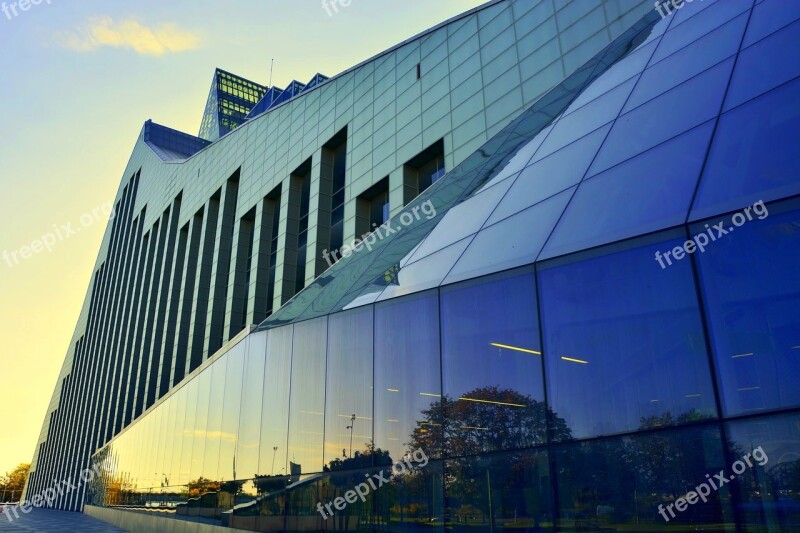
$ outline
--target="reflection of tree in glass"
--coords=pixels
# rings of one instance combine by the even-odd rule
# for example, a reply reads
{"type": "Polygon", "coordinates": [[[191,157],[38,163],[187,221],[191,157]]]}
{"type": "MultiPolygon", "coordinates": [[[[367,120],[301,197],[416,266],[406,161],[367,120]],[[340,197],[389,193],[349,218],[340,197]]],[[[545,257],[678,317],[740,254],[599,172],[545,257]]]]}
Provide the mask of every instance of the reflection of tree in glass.
{"type": "Polygon", "coordinates": [[[703,420],[709,420],[715,418],[709,414],[702,414],[694,408],[686,412],[679,414],[676,419],[671,411],[667,411],[660,415],[656,415],[648,417],[641,417],[640,424],[639,430],[644,430],[677,425],[682,425],[703,420]]]}
{"type": "Polygon", "coordinates": [[[456,399],[446,396],[433,403],[429,409],[422,411],[423,419],[418,421],[411,435],[410,450],[423,449],[429,457],[439,457],[445,445],[449,456],[466,456],[494,450],[507,450],[531,447],[546,443],[548,418],[554,440],[571,440],[571,432],[565,421],[547,408],[545,404],[512,389],[501,389],[495,386],[476,388],[456,399]]]}

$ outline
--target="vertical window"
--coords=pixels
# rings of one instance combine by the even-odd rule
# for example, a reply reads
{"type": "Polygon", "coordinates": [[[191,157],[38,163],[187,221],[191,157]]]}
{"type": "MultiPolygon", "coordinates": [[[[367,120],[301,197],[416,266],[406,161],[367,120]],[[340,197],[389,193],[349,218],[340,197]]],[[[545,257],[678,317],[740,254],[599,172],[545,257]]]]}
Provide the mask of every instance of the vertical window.
{"type": "Polygon", "coordinates": [[[444,143],[441,139],[429,147],[409,161],[404,166],[404,203],[407,204],[441,178],[446,172],[444,157],[444,143]]]}
{"type": "Polygon", "coordinates": [[[375,447],[387,451],[394,461],[415,448],[422,448],[428,457],[436,458],[442,455],[442,443],[441,416],[434,412],[441,407],[439,320],[438,293],[434,291],[397,299],[377,305],[375,311],[375,447]],[[412,440],[415,445],[407,445],[412,440]]]}
{"type": "Polygon", "coordinates": [[[389,178],[386,177],[359,195],[356,202],[356,234],[359,238],[370,233],[383,224],[389,219],[390,210],[389,197],[389,178]]]}
{"type": "MultiPolygon", "coordinates": [[[[265,365],[267,332],[259,332],[249,336],[246,342],[248,343],[243,380],[241,413],[239,419],[238,438],[236,456],[236,480],[252,479],[257,474],[260,454],[259,446],[261,431],[262,407],[262,401],[264,386],[264,371],[265,365]]],[[[255,495],[255,488],[250,481],[243,486],[244,492],[251,495],[255,495]]],[[[275,414],[270,408],[271,414],[275,414]]]]}
{"type": "MultiPolygon", "coordinates": [[[[262,401],[260,447],[258,477],[279,476],[287,476],[287,437],[289,418],[290,387],[292,368],[292,346],[293,328],[292,325],[268,330],[263,394],[262,401]]],[[[270,492],[269,484],[265,481],[263,492],[270,492]]]]}
{"type": "Polygon", "coordinates": [[[293,341],[288,456],[290,473],[312,473],[322,471],[325,416],[326,347],[327,343],[327,318],[321,318],[294,324],[293,341]]]}
{"type": "Polygon", "coordinates": [[[743,224],[709,245],[704,253],[696,254],[708,313],[711,338],[720,386],[722,405],[727,415],[798,406],[800,402],[800,279],[797,272],[800,261],[800,212],[796,202],[768,207],[761,202],[750,209],[751,220],[742,212],[692,226],[691,234],[698,235],[708,231],[706,227],[727,220],[725,227],[741,219],[743,224]]]}
{"type": "Polygon", "coordinates": [[[328,349],[325,424],[325,465],[332,469],[370,466],[372,457],[373,379],[373,310],[371,305],[353,310],[330,315],[328,322],[328,349]]]}
{"type": "Polygon", "coordinates": [[[541,348],[539,336],[534,275],[529,271],[518,271],[495,278],[481,279],[445,288],[441,290],[442,362],[445,418],[445,450],[451,456],[528,447],[545,442],[546,426],[541,348]]]}

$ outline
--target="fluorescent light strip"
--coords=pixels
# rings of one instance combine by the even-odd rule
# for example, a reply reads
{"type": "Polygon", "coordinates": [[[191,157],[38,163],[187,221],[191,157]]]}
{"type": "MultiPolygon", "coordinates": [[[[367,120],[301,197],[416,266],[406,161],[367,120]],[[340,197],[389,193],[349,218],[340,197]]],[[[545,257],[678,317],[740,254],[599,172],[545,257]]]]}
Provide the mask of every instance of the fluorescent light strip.
{"type": "Polygon", "coordinates": [[[387,391],[392,392],[399,392],[399,389],[387,388],[387,391]]]}
{"type": "Polygon", "coordinates": [[[753,387],[749,387],[741,388],[737,389],[738,392],[742,392],[747,391],[757,390],[761,388],[760,386],[757,386],[753,387]]]}
{"type": "MultiPolygon", "coordinates": [[[[338,414],[337,416],[342,418],[351,419],[352,417],[352,415],[346,415],[338,414]]],[[[359,420],[372,420],[372,418],[368,417],[364,417],[356,416],[356,419],[359,420]]]]}
{"type": "Polygon", "coordinates": [[[684,396],[687,398],[695,398],[700,397],[703,395],[699,394],[691,394],[684,396]]]}
{"type": "Polygon", "coordinates": [[[527,407],[526,405],[520,404],[502,402],[492,401],[462,397],[460,397],[459,400],[471,401],[474,402],[491,404],[507,406],[516,407],[527,407]]]}
{"type": "Polygon", "coordinates": [[[750,353],[739,354],[731,356],[731,358],[735,359],[736,358],[741,358],[755,355],[752,352],[750,353]]]}
{"type": "Polygon", "coordinates": [[[303,410],[299,411],[304,414],[320,415],[324,415],[324,413],[319,412],[305,411],[301,411],[303,410]]]}
{"type": "Polygon", "coordinates": [[[430,393],[420,392],[419,394],[423,396],[437,397],[441,397],[441,395],[439,394],[430,393]]]}
{"type": "Polygon", "coordinates": [[[499,343],[490,343],[490,345],[495,347],[513,350],[537,355],[541,355],[541,352],[533,350],[507,345],[499,343]]]}
{"type": "Polygon", "coordinates": [[[796,346],[793,346],[792,349],[800,349],[800,345],[796,346]]]}
{"type": "Polygon", "coordinates": [[[588,364],[588,361],[562,356],[561,359],[566,361],[571,362],[582,364],[588,364]]]}

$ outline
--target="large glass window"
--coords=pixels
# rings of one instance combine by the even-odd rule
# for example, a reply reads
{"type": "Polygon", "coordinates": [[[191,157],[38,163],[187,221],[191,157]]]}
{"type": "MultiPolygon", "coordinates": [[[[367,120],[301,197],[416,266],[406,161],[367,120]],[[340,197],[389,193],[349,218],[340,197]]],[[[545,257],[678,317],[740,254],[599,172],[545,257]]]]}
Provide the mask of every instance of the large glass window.
{"type": "Polygon", "coordinates": [[[193,449],[190,478],[193,479],[199,478],[203,473],[206,441],[208,437],[207,426],[208,420],[209,400],[211,388],[219,385],[211,382],[212,374],[211,369],[207,368],[199,375],[193,379],[198,382],[198,391],[195,415],[195,426],[189,434],[190,438],[193,439],[193,449]]]}
{"type": "Polygon", "coordinates": [[[647,242],[628,243],[547,263],[539,269],[539,279],[549,404],[555,415],[554,438],[584,437],[670,425],[717,416],[702,325],[690,261],[685,258],[660,267],[657,256],[684,244],[684,239],[667,239],[662,236],[647,242]]]}
{"type": "MultiPolygon", "coordinates": [[[[800,275],[800,213],[796,202],[768,207],[761,202],[749,209],[750,221],[743,212],[721,218],[723,230],[742,219],[742,225],[719,237],[697,259],[709,317],[710,334],[716,362],[723,410],[729,415],[800,405],[800,275]]],[[[706,231],[706,223],[692,227],[692,233],[699,234],[706,231]]],[[[708,225],[718,225],[713,219],[708,225]]]]}
{"type": "MultiPolygon", "coordinates": [[[[183,428],[184,437],[182,441],[183,448],[181,456],[179,479],[179,484],[188,484],[196,473],[191,471],[194,440],[195,417],[196,413],[198,382],[195,380],[191,380],[185,385],[186,391],[186,400],[185,411],[186,411],[183,428]]],[[[143,447],[138,450],[146,449],[143,447]]]]}
{"type": "Polygon", "coordinates": [[[207,434],[204,453],[203,476],[209,480],[220,480],[219,467],[220,433],[221,429],[227,365],[227,354],[213,363],[210,369],[212,373],[211,381],[214,384],[210,390],[207,426],[206,434],[207,434]]]}
{"type": "Polygon", "coordinates": [[[325,399],[327,317],[298,323],[294,325],[289,423],[288,457],[289,463],[289,473],[304,473],[321,472],[324,462],[323,453],[325,417],[324,413],[325,399]]]}
{"type": "Polygon", "coordinates": [[[258,476],[287,475],[287,443],[292,354],[292,342],[293,326],[268,330],[263,395],[258,476]]]}
{"type": "Polygon", "coordinates": [[[456,524],[466,531],[486,532],[505,531],[549,531],[552,527],[553,514],[552,492],[547,450],[534,451],[519,451],[448,460],[446,465],[445,476],[445,493],[447,505],[445,516],[452,524],[456,524]]]}
{"type": "Polygon", "coordinates": [[[414,446],[422,448],[429,458],[441,457],[442,447],[441,415],[433,413],[441,408],[439,317],[438,292],[433,291],[377,304],[375,311],[375,418],[374,428],[376,448],[387,451],[393,460],[397,460],[409,450],[407,444],[411,438],[414,446]]]}
{"type": "Polygon", "coordinates": [[[621,438],[617,437],[555,447],[552,452],[559,513],[558,531],[629,531],[646,532],[659,531],[686,532],[702,530],[734,531],[729,487],[725,485],[716,490],[709,489],[703,503],[694,489],[726,467],[719,428],[707,428],[692,427],[621,438]]]}
{"type": "Polygon", "coordinates": [[[262,408],[262,399],[264,387],[264,371],[265,365],[267,332],[261,332],[250,335],[243,379],[242,402],[239,424],[236,460],[237,479],[249,479],[258,476],[259,456],[259,445],[261,430],[262,408]]]}
{"type": "Polygon", "coordinates": [[[330,468],[360,466],[371,465],[372,445],[373,353],[373,307],[367,306],[329,316],[328,325],[328,350],[325,422],[325,462],[330,468]]]}
{"type": "MultiPolygon", "coordinates": [[[[504,450],[528,447],[545,441],[546,421],[541,353],[536,304],[535,280],[532,271],[514,272],[490,279],[481,279],[441,289],[442,362],[445,423],[445,452],[452,457],[494,450],[504,450]]],[[[438,423],[437,414],[443,405],[434,406],[429,417],[433,423],[438,423]]]]}
{"type": "Polygon", "coordinates": [[[740,519],[743,523],[742,531],[751,532],[774,531],[797,531],[800,526],[800,413],[761,418],[728,424],[729,457],[732,462],[728,472],[738,473],[735,482],[738,488],[740,519]]]}
{"type": "Polygon", "coordinates": [[[238,478],[236,453],[244,374],[245,360],[247,350],[248,338],[236,345],[226,354],[227,364],[221,426],[220,432],[219,473],[218,481],[230,481],[238,478]]]}

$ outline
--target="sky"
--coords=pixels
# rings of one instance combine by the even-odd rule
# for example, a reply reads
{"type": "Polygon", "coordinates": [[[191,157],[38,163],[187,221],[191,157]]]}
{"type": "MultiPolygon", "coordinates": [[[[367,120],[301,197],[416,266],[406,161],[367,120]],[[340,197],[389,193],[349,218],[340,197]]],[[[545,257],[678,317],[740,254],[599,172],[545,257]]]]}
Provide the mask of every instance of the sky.
{"type": "Polygon", "coordinates": [[[332,76],[442,21],[481,4],[485,0],[351,0],[346,8],[340,0],[327,0],[327,11],[320,0],[169,0],[44,0],[21,11],[17,0],[0,0],[0,215],[0,377],[0,474],[32,459],[41,426],[79,314],[106,224],[104,209],[112,201],[141,127],[147,119],[196,135],[215,66],[266,85],[269,80],[270,60],[274,58],[273,84],[282,87],[294,79],[305,83],[317,72],[332,76]],[[29,246],[47,234],[60,235],[47,249],[29,246]]]}

